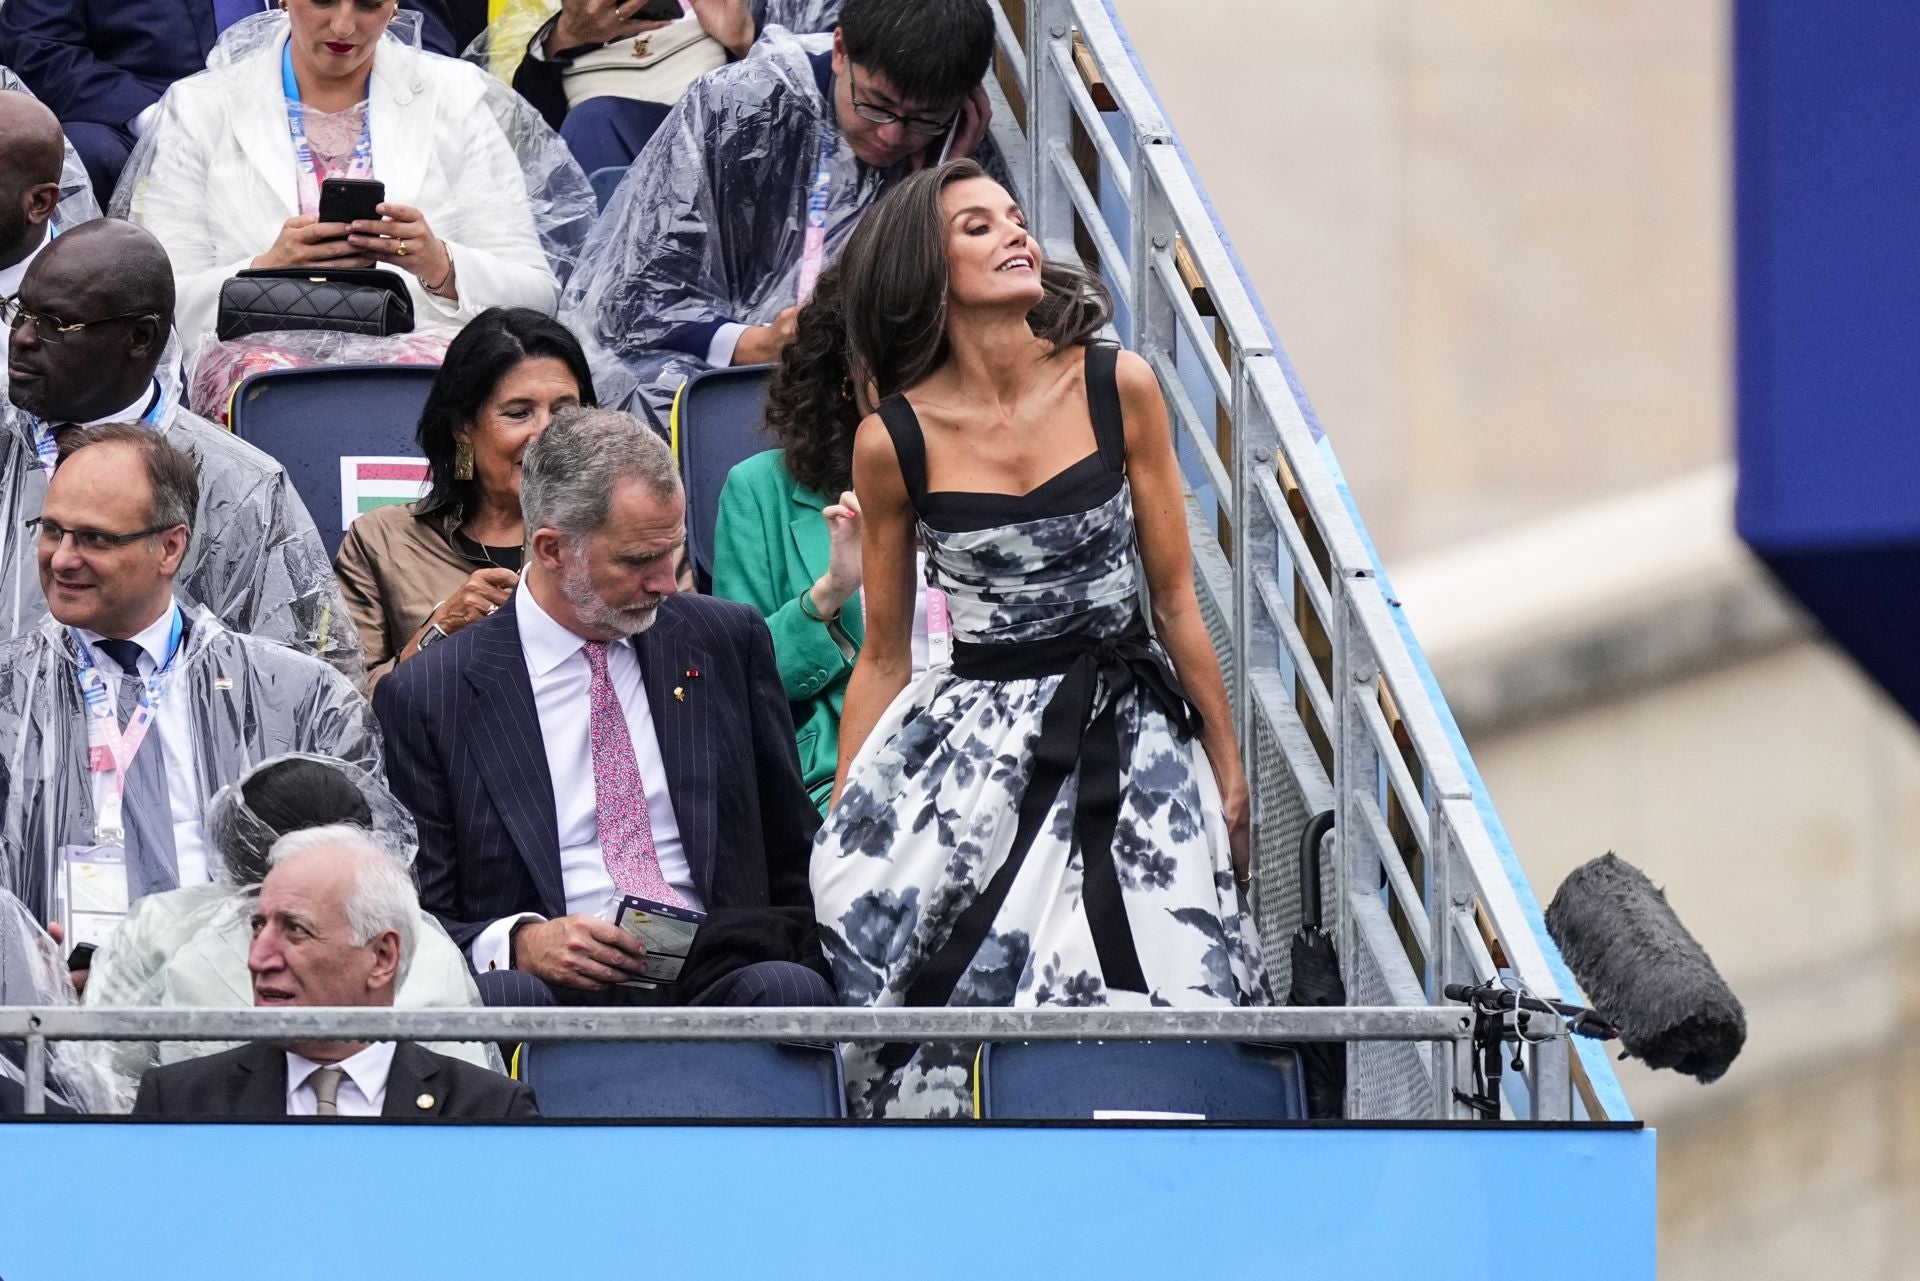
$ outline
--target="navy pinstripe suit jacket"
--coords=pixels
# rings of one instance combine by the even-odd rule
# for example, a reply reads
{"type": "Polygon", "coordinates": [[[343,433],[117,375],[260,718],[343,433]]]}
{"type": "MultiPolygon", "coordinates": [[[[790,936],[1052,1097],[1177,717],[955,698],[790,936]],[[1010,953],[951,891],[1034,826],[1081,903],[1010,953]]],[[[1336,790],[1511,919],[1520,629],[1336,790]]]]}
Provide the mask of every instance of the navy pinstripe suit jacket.
{"type": "MultiPolygon", "coordinates": [[[[555,798],[512,599],[497,612],[397,667],[376,688],[374,702],[385,737],[389,786],[416,817],[420,844],[416,870],[423,907],[438,916],[462,950],[492,921],[527,911],[555,918],[567,913],[559,855],[555,798]]],[[[794,730],[766,624],[751,606],[683,593],[664,600],[654,625],[634,638],[685,852],[700,897],[709,910],[784,906],[811,909],[808,857],[821,818],[802,784],[794,730]]]]}

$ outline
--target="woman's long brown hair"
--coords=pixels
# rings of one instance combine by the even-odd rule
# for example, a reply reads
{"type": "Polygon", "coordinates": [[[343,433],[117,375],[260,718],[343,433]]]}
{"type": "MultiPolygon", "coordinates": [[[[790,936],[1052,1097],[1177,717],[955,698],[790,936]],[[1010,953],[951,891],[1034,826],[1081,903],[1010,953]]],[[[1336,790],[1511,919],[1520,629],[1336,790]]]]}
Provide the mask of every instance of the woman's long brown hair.
{"type": "MultiPolygon", "coordinates": [[[[918,385],[942,365],[950,354],[946,325],[950,273],[941,203],[944,191],[954,183],[989,176],[977,162],[963,158],[906,178],[866,213],[840,258],[841,286],[853,367],[871,379],[881,400],[918,385]]],[[[1090,342],[1111,320],[1112,302],[1104,283],[1078,265],[1044,261],[1041,275],[1043,296],[1027,317],[1033,332],[1058,350],[1090,342]]]]}

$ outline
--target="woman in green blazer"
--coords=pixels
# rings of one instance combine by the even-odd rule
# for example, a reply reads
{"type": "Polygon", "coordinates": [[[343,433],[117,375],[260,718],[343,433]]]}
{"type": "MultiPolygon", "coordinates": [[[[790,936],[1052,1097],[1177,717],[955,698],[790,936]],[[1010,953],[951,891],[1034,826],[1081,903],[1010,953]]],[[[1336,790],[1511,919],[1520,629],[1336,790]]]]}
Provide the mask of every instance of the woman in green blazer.
{"type": "Polygon", "coordinates": [[[858,593],[861,584],[860,523],[851,483],[853,438],[862,415],[849,376],[836,272],[823,273],[812,301],[802,312],[768,394],[767,425],[782,447],[756,455],[733,468],[723,489],[716,521],[712,593],[756,607],[767,620],[795,724],[803,778],[823,814],[828,807],[838,761],[839,726],[845,686],[865,635],[858,593]]]}

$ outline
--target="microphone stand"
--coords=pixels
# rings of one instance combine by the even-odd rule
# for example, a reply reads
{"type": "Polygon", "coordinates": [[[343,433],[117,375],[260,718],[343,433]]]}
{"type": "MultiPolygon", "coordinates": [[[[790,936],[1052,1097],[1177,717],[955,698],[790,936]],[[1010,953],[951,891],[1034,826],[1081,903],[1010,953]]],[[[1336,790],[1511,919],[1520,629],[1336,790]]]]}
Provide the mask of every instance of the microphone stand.
{"type": "Polygon", "coordinates": [[[1474,1011],[1473,1043],[1476,1049],[1474,1091],[1454,1090],[1455,1100],[1473,1109],[1484,1121],[1501,1119],[1500,1082],[1505,1066],[1517,1072],[1525,1069],[1518,1043],[1524,1041],[1530,1013],[1566,1019],[1571,1033],[1600,1041],[1616,1039],[1619,1030],[1589,1007],[1538,998],[1518,992],[1494,980],[1477,985],[1447,984],[1443,993],[1447,999],[1468,1004],[1474,1011]],[[1514,1039],[1516,1046],[1511,1064],[1504,1064],[1503,1044],[1514,1039]]]}

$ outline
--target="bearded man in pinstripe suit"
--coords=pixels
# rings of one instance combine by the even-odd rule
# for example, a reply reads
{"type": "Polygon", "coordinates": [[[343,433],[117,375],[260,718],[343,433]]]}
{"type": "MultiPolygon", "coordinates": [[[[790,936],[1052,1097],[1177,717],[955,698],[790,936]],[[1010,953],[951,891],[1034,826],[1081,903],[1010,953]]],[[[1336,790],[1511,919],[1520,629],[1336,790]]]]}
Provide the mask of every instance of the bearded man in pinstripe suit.
{"type": "Polygon", "coordinates": [[[506,605],[397,667],[376,690],[392,788],[418,820],[420,897],[469,956],[489,1004],[595,1003],[813,1005],[834,1002],[813,934],[807,860],[819,818],[802,784],[792,724],[765,623],[751,607],[677,592],[676,568],[685,540],[685,500],[667,445],[627,414],[577,408],[560,413],[522,458],[522,506],[530,536],[525,576],[506,605]],[[640,942],[610,923],[610,907],[624,894],[708,913],[679,984],[632,987],[643,953],[640,942]]]}

